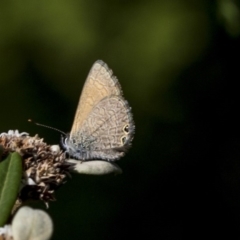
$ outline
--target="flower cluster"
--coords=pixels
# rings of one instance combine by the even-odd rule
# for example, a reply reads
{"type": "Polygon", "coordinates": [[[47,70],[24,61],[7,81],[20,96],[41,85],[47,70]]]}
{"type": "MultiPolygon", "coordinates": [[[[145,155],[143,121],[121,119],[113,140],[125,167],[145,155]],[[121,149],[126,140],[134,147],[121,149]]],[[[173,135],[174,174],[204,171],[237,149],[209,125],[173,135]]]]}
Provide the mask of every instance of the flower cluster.
{"type": "Polygon", "coordinates": [[[3,158],[10,152],[17,152],[21,155],[23,162],[23,169],[22,184],[16,204],[16,207],[21,206],[22,202],[32,199],[35,200],[43,200],[48,207],[48,202],[55,200],[54,196],[54,192],[58,187],[64,183],[67,176],[70,176],[70,172],[75,172],[81,174],[99,175],[114,174],[121,174],[122,172],[121,168],[116,164],[111,162],[99,160],[94,160],[84,161],[72,159],[66,156],[66,153],[60,149],[59,145],[47,145],[43,140],[36,135],[32,137],[26,132],[19,133],[19,130],[11,130],[6,133],[0,133],[0,144],[3,148],[3,158]]]}
{"type": "Polygon", "coordinates": [[[70,172],[75,172],[81,174],[100,175],[111,174],[109,173],[119,174],[122,172],[121,168],[116,164],[111,162],[94,159],[86,161],[71,159],[68,153],[62,151],[58,145],[48,145],[37,135],[31,137],[28,133],[10,130],[6,133],[0,133],[0,161],[5,159],[10,153],[15,152],[19,153],[21,157],[23,169],[20,189],[11,214],[14,217],[12,223],[9,223],[0,228],[0,240],[20,239],[27,240],[32,239],[47,240],[51,237],[53,229],[53,225],[49,216],[44,212],[40,210],[33,210],[28,207],[21,207],[27,200],[39,200],[44,201],[47,207],[49,202],[55,200],[54,195],[54,191],[65,182],[67,177],[70,176],[70,172]]]}

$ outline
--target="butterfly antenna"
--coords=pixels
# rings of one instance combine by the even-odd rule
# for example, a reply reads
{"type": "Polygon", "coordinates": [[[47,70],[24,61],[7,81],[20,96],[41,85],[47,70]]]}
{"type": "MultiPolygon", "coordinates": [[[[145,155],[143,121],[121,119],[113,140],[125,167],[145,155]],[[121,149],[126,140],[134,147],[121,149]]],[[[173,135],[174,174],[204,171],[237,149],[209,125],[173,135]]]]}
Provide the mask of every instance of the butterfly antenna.
{"type": "Polygon", "coordinates": [[[67,134],[64,132],[56,128],[42,124],[36,122],[31,119],[28,119],[28,122],[34,123],[36,125],[50,129],[54,130],[61,133],[66,136],[67,134]]]}

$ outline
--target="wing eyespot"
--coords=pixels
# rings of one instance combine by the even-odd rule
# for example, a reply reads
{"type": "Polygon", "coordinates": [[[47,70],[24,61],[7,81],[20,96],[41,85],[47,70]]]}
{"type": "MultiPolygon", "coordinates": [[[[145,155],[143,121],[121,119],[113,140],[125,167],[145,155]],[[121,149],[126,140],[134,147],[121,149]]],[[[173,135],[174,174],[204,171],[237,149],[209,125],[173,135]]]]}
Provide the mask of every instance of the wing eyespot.
{"type": "Polygon", "coordinates": [[[123,136],[121,139],[121,143],[124,145],[126,142],[126,138],[127,140],[126,136],[123,136]]]}
{"type": "Polygon", "coordinates": [[[123,130],[125,133],[129,133],[129,124],[126,124],[123,128],[123,130]]]}

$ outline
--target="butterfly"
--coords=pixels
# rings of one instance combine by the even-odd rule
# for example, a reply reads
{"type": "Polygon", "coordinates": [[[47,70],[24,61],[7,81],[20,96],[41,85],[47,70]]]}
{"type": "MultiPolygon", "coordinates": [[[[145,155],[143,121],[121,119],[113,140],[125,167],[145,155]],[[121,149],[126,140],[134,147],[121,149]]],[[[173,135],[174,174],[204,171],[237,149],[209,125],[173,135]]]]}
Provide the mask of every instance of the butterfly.
{"type": "Polygon", "coordinates": [[[93,65],[88,75],[83,88],[75,115],[71,131],[67,136],[63,136],[61,140],[62,145],[69,157],[83,161],[98,160],[115,161],[119,159],[124,155],[131,145],[135,131],[135,127],[132,115],[131,108],[126,100],[124,99],[119,81],[113,74],[112,70],[108,68],[107,64],[100,60],[98,60],[93,65]]]}

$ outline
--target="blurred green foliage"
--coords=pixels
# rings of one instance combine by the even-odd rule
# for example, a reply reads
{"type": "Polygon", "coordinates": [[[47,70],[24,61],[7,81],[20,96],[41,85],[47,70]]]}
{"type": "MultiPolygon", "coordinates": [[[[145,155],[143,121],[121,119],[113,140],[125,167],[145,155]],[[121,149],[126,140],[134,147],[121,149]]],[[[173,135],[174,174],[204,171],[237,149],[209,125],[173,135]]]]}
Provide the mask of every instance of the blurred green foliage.
{"type": "MultiPolygon", "coordinates": [[[[0,71],[1,115],[0,130],[17,129],[35,134],[36,132],[50,144],[60,141],[57,133],[28,124],[26,120],[30,117],[39,122],[50,125],[66,131],[70,130],[81,89],[89,70],[96,59],[101,59],[107,63],[121,83],[125,97],[132,107],[136,124],[136,134],[131,151],[118,163],[123,169],[123,175],[115,178],[105,177],[74,176],[57,194],[58,201],[50,205],[50,210],[55,226],[54,239],[82,238],[87,239],[128,239],[133,234],[139,238],[153,239],[156,233],[160,239],[200,239],[209,230],[217,235],[216,230],[210,222],[216,222],[221,238],[232,226],[239,225],[239,220],[233,220],[232,224],[224,222],[225,217],[234,219],[230,208],[240,212],[232,199],[240,184],[238,156],[237,118],[232,114],[238,105],[237,90],[234,80],[239,78],[238,65],[234,60],[239,50],[239,6],[237,1],[229,0],[209,1],[205,0],[157,1],[123,1],[43,0],[19,1],[0,1],[0,71]],[[229,123],[236,136],[228,135],[229,123]],[[229,166],[225,165],[228,159],[235,159],[229,166]],[[224,211],[222,218],[217,214],[224,211]],[[226,191],[228,197],[223,197],[226,191]]],[[[236,199],[240,200],[239,193],[236,199]]]]}

